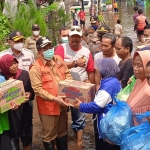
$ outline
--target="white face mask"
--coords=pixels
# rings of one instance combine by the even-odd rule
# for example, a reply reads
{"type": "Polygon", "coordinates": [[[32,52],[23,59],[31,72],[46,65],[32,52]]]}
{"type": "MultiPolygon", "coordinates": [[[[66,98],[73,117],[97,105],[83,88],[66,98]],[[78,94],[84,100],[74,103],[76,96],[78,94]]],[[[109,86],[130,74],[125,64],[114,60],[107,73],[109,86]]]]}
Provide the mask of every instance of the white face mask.
{"type": "Polygon", "coordinates": [[[62,43],[69,43],[69,41],[68,37],[61,37],[62,43]]]}
{"type": "Polygon", "coordinates": [[[144,43],[148,41],[150,41],[150,38],[143,38],[144,43]]]}
{"type": "Polygon", "coordinates": [[[25,44],[21,42],[19,43],[14,44],[14,46],[13,46],[15,50],[22,51],[22,49],[24,45],[25,44]]]}
{"type": "Polygon", "coordinates": [[[40,32],[41,31],[33,31],[33,35],[36,36],[38,36],[40,32]]]}

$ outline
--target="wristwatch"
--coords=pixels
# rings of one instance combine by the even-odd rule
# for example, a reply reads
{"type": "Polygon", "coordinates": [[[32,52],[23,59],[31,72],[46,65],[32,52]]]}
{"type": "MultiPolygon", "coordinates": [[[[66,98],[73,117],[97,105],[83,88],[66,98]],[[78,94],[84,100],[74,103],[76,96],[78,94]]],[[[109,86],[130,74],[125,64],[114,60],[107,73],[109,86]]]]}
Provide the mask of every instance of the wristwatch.
{"type": "Polygon", "coordinates": [[[73,63],[73,67],[78,67],[78,64],[77,60],[74,60],[73,63]]]}

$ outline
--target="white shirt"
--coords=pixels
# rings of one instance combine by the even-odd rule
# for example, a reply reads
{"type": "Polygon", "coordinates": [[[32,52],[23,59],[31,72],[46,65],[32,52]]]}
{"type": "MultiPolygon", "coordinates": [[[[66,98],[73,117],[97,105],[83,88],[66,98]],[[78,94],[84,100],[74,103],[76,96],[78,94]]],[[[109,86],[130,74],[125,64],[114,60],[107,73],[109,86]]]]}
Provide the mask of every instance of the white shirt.
{"type": "Polygon", "coordinates": [[[83,45],[81,49],[77,51],[73,51],[69,45],[68,43],[63,43],[65,44],[61,44],[64,50],[64,61],[67,62],[71,62],[75,60],[77,60],[83,56],[83,55],[86,57],[84,57],[86,60],[85,67],[81,67],[71,68],[70,71],[73,78],[75,80],[84,82],[87,78],[88,80],[88,74],[86,70],[88,63],[90,55],[90,51],[85,47],[83,45]]]}
{"type": "Polygon", "coordinates": [[[122,26],[120,24],[116,24],[114,27],[114,31],[115,35],[121,35],[122,26]]]}
{"type": "Polygon", "coordinates": [[[78,13],[74,13],[74,16],[75,20],[79,21],[77,20],[79,20],[78,13]]]}
{"type": "MultiPolygon", "coordinates": [[[[97,60],[100,59],[104,58],[103,55],[103,54],[104,53],[100,52],[96,54],[94,58],[94,68],[97,69],[98,68],[97,65],[97,60]]],[[[112,59],[114,59],[117,64],[118,65],[121,60],[118,56],[116,53],[112,59]]]]}
{"type": "Polygon", "coordinates": [[[95,102],[99,107],[103,108],[112,101],[112,99],[110,95],[104,90],[99,90],[96,94],[94,100],[95,102]]]}
{"type": "Polygon", "coordinates": [[[29,71],[30,64],[31,66],[33,64],[35,60],[34,59],[34,55],[32,51],[24,48],[22,48],[22,50],[20,54],[21,55],[19,55],[16,57],[13,52],[11,48],[8,49],[1,52],[0,53],[0,57],[1,57],[7,54],[13,55],[18,61],[19,62],[18,67],[19,68],[23,70],[29,71]]]}

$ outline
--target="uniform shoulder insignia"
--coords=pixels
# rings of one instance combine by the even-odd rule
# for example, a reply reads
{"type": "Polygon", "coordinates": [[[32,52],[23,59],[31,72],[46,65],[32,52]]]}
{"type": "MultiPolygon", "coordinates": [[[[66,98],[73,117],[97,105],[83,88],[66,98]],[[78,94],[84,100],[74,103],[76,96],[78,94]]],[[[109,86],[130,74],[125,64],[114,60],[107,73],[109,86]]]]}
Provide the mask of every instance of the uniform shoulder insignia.
{"type": "Polygon", "coordinates": [[[33,53],[33,51],[26,48],[23,48],[23,50],[33,53]]]}

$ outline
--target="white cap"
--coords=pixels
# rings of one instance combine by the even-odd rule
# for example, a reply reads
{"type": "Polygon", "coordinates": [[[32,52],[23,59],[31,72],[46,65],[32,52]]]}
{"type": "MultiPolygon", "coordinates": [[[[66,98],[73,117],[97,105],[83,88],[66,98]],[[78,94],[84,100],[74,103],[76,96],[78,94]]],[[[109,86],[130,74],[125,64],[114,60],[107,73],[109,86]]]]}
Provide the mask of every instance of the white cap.
{"type": "Polygon", "coordinates": [[[72,26],[69,31],[69,36],[76,35],[82,36],[82,31],[80,27],[76,26],[72,26]]]}
{"type": "Polygon", "coordinates": [[[136,47],[139,49],[141,49],[145,47],[150,46],[150,40],[147,41],[143,44],[136,47]]]}

